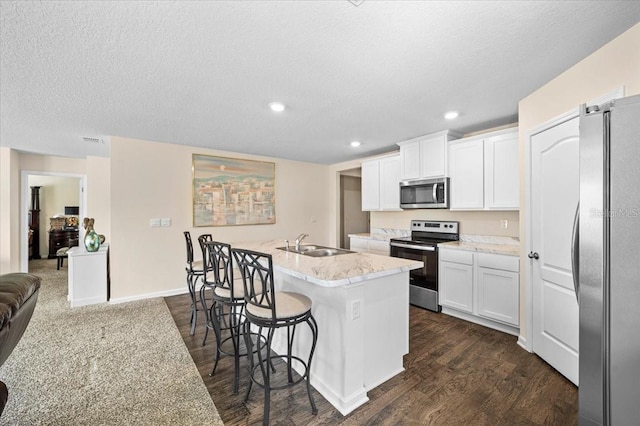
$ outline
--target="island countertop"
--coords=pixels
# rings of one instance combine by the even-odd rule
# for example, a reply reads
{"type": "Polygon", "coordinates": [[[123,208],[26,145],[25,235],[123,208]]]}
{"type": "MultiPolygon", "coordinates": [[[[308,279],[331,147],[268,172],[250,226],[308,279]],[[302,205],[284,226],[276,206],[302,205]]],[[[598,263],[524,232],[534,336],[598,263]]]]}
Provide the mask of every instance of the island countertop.
{"type": "Polygon", "coordinates": [[[252,241],[232,243],[233,248],[247,249],[272,255],[274,270],[278,271],[315,284],[326,287],[337,287],[404,272],[423,267],[423,262],[366,253],[353,253],[324,257],[313,257],[277,249],[284,246],[284,240],[272,240],[273,241],[250,242],[252,241]]]}

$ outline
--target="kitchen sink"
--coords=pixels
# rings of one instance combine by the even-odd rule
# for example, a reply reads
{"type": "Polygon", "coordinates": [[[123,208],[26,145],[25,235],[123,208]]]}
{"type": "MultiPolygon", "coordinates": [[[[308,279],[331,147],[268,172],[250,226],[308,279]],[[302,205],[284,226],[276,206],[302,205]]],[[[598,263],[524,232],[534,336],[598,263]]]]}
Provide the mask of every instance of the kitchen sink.
{"type": "Polygon", "coordinates": [[[294,246],[288,248],[286,247],[277,247],[277,249],[294,253],[301,254],[312,257],[326,257],[344,254],[355,253],[352,251],[322,246],[306,244],[299,246],[297,251],[294,246]]]}
{"type": "Polygon", "coordinates": [[[351,251],[342,249],[332,248],[320,248],[308,251],[301,254],[313,257],[323,257],[339,255],[343,254],[354,253],[351,251]]]}

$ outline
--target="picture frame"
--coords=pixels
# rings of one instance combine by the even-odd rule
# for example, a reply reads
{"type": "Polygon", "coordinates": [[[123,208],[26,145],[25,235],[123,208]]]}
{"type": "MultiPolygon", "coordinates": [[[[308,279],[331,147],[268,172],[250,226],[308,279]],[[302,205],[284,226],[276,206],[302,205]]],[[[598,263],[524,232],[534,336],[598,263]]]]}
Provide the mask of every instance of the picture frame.
{"type": "Polygon", "coordinates": [[[193,227],[259,225],[276,223],[275,192],[275,163],[243,159],[197,154],[192,154],[192,201],[193,227]]]}

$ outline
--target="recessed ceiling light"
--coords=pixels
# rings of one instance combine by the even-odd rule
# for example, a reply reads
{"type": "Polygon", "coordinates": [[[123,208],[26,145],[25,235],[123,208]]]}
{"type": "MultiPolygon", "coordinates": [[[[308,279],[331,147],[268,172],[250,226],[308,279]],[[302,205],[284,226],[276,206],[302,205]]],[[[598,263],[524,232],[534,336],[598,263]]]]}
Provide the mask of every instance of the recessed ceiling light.
{"type": "Polygon", "coordinates": [[[285,108],[284,104],[277,102],[273,102],[269,104],[270,109],[275,112],[281,112],[285,110],[285,108]]]}
{"type": "Polygon", "coordinates": [[[351,143],[350,141],[350,146],[353,147],[358,147],[362,144],[361,143],[360,141],[352,141],[351,143]]]}
{"type": "Polygon", "coordinates": [[[446,113],[445,112],[444,118],[450,120],[457,118],[459,114],[457,111],[451,111],[446,113]]]}

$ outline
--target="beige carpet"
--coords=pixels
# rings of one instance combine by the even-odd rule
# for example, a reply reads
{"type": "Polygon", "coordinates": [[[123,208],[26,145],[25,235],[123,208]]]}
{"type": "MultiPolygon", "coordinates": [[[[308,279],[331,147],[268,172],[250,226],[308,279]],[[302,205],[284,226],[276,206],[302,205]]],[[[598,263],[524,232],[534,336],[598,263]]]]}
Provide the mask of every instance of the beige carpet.
{"type": "Polygon", "coordinates": [[[67,301],[66,261],[63,270],[55,271],[56,260],[30,261],[30,272],[43,277],[42,287],[33,317],[22,339],[0,370],[0,377],[9,387],[9,401],[0,420],[0,425],[217,425],[223,424],[202,380],[185,346],[165,303],[161,298],[116,305],[103,304],[71,309],[67,301]]]}

